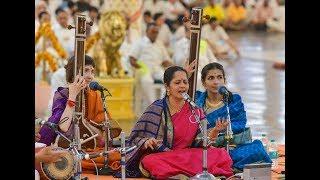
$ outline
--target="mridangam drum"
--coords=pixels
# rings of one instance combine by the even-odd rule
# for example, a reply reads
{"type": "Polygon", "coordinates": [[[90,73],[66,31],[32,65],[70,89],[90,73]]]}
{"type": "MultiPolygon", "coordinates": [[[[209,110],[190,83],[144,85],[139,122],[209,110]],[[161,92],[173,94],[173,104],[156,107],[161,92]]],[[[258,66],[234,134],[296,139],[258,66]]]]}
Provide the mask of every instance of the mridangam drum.
{"type": "MultiPolygon", "coordinates": [[[[74,173],[75,167],[75,161],[74,156],[71,151],[67,151],[61,158],[61,160],[54,163],[41,163],[41,168],[45,175],[47,179],[53,179],[66,180],[70,178],[74,173]]],[[[66,150],[60,147],[57,147],[52,150],[56,151],[60,151],[61,150],[66,151],[66,150]]]]}
{"type": "MultiPolygon", "coordinates": [[[[42,171],[40,163],[37,162],[35,165],[35,169],[37,174],[34,175],[37,176],[38,174],[40,180],[42,176],[43,177],[44,177],[44,173],[42,171]]],[[[37,153],[42,149],[47,146],[45,145],[47,144],[36,142],[35,142],[35,153],[37,153]]]]}

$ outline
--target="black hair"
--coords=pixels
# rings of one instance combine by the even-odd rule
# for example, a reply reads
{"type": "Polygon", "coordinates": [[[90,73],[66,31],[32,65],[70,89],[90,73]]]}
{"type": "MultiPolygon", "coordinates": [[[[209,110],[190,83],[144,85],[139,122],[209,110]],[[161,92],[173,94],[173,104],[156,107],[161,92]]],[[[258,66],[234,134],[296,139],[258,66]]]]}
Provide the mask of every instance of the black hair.
{"type": "Polygon", "coordinates": [[[180,71],[181,71],[185,72],[187,76],[188,76],[188,75],[187,71],[183,68],[179,66],[172,66],[170,67],[165,70],[163,79],[164,85],[165,83],[168,87],[173,78],[175,72],[180,71]]]}
{"type": "MultiPolygon", "coordinates": [[[[64,66],[64,67],[66,70],[66,80],[68,83],[72,83],[74,79],[74,76],[75,56],[73,56],[69,58],[68,61],[67,65],[64,66]]],[[[87,55],[85,55],[85,65],[93,65],[91,66],[95,67],[95,63],[92,57],[91,57],[87,55]]]]}
{"type": "MultiPolygon", "coordinates": [[[[225,73],[224,69],[222,65],[216,62],[212,62],[214,63],[210,63],[205,66],[204,67],[201,72],[201,78],[202,82],[205,82],[206,76],[207,76],[209,71],[212,70],[217,69],[221,70],[221,71],[223,75],[224,81],[226,81],[225,73]]],[[[232,93],[228,90],[227,90],[230,96],[229,95],[228,103],[232,102],[233,98],[232,93]]]]}
{"type": "Polygon", "coordinates": [[[43,11],[39,13],[38,16],[39,21],[45,14],[49,15],[50,14],[46,11],[43,11]]]}
{"type": "Polygon", "coordinates": [[[201,72],[201,80],[204,82],[207,75],[210,70],[218,69],[222,71],[223,76],[224,80],[226,80],[225,76],[225,72],[223,66],[220,64],[216,62],[212,62],[214,63],[210,63],[203,67],[202,71],[201,72]]]}
{"type": "Polygon", "coordinates": [[[217,18],[213,16],[209,19],[209,22],[210,24],[214,22],[217,22],[217,18]]]}
{"type": "Polygon", "coordinates": [[[61,7],[60,7],[55,10],[55,14],[57,17],[59,13],[62,12],[67,12],[61,7]]]}
{"type": "Polygon", "coordinates": [[[68,1],[67,4],[68,8],[70,8],[70,9],[75,6],[75,3],[72,1],[68,1]]]}
{"type": "Polygon", "coordinates": [[[156,13],[153,17],[154,22],[155,21],[163,15],[163,13],[156,13]]]}
{"type": "Polygon", "coordinates": [[[99,11],[97,7],[93,6],[89,6],[89,12],[93,11],[99,13],[99,11]]]}
{"type": "Polygon", "coordinates": [[[151,16],[151,12],[147,10],[148,11],[145,11],[143,15],[146,16],[152,17],[151,16]]]}

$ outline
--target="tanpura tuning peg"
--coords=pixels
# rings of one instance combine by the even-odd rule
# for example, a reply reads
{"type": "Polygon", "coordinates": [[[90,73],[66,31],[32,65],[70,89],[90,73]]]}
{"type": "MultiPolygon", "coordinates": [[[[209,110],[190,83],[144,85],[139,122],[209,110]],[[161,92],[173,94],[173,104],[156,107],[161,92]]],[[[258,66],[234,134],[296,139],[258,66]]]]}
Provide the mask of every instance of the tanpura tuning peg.
{"type": "Polygon", "coordinates": [[[67,26],[67,27],[69,30],[75,28],[74,26],[70,25],[67,26]]]}

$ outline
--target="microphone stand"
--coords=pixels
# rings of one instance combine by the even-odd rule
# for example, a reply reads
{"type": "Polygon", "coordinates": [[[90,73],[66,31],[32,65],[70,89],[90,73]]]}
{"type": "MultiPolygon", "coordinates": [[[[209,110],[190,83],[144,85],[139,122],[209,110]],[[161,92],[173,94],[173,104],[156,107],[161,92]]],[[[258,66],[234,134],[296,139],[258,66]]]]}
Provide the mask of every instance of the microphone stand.
{"type": "Polygon", "coordinates": [[[82,118],[83,115],[82,112],[74,112],[73,116],[74,116],[73,120],[75,120],[74,129],[74,137],[73,141],[70,145],[70,148],[74,155],[75,159],[75,170],[74,177],[70,178],[73,180],[86,180],[89,178],[87,177],[81,178],[82,171],[82,167],[81,163],[83,158],[84,158],[85,154],[82,150],[80,139],[80,135],[79,122],[82,118]]]}
{"type": "Polygon", "coordinates": [[[121,135],[121,148],[117,148],[118,152],[119,151],[121,155],[121,162],[120,160],[121,168],[121,180],[125,180],[126,176],[126,170],[125,172],[126,164],[126,158],[125,160],[126,153],[128,153],[137,147],[136,145],[135,145],[131,147],[126,147],[125,144],[125,134],[122,130],[121,135]]]}
{"type": "Polygon", "coordinates": [[[229,95],[227,94],[225,95],[223,95],[223,102],[225,103],[227,111],[227,118],[228,124],[225,137],[226,143],[226,150],[228,153],[229,155],[230,148],[230,144],[233,137],[233,134],[231,124],[230,115],[228,102],[229,98],[229,95]]]}
{"type": "Polygon", "coordinates": [[[81,149],[81,145],[79,135],[81,135],[76,133],[79,133],[79,127],[77,123],[76,122],[74,126],[75,136],[72,142],[71,141],[71,140],[61,133],[56,127],[48,126],[51,129],[57,134],[65,139],[70,143],[68,148],[72,153],[74,155],[75,161],[75,169],[74,167],[75,172],[73,177],[70,178],[73,180],[85,180],[89,179],[87,177],[81,178],[82,171],[81,162],[84,157],[84,154],[81,149]]]}
{"type": "Polygon", "coordinates": [[[125,158],[126,153],[125,150],[126,146],[125,148],[125,133],[123,132],[121,132],[121,148],[125,151],[120,151],[121,155],[121,162],[120,160],[121,168],[121,180],[125,180],[126,175],[125,173],[125,169],[126,165],[125,158]]]}
{"type": "MultiPolygon", "coordinates": [[[[114,172],[113,171],[108,165],[108,156],[109,156],[106,152],[110,151],[109,150],[109,141],[111,136],[110,135],[110,128],[109,119],[107,115],[107,110],[105,100],[106,96],[104,96],[104,92],[103,91],[99,91],[101,92],[101,96],[103,105],[105,118],[105,122],[102,124],[105,126],[103,126],[105,138],[104,152],[106,153],[106,156],[104,156],[104,166],[98,170],[98,174],[103,175],[110,175],[114,172]]],[[[108,92],[110,95],[109,91],[108,92]]]]}
{"type": "Polygon", "coordinates": [[[214,175],[213,175],[208,172],[207,163],[207,151],[208,145],[207,128],[207,121],[204,121],[203,126],[202,128],[201,126],[200,117],[195,113],[195,109],[192,105],[192,113],[199,125],[200,130],[203,135],[202,139],[203,141],[203,154],[202,169],[203,169],[201,173],[196,174],[195,176],[190,179],[193,180],[214,180],[216,179],[214,175]]]}
{"type": "Polygon", "coordinates": [[[58,131],[56,127],[48,126],[46,127],[48,127],[52,130],[57,134],[65,139],[70,143],[71,143],[71,140],[64,135],[59,131],[58,131]]]}

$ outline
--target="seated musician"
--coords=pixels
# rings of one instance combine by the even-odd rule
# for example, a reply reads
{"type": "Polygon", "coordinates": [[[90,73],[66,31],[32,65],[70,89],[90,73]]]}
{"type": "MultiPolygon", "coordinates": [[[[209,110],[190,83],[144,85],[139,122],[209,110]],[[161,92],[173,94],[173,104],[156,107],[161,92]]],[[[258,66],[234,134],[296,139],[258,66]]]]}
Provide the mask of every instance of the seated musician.
{"type": "MultiPolygon", "coordinates": [[[[85,58],[85,69],[82,77],[78,75],[74,78],[74,66],[75,60],[74,56],[69,59],[67,65],[65,66],[66,72],[66,80],[68,83],[68,88],[63,87],[59,87],[56,91],[53,99],[52,110],[52,114],[48,121],[52,123],[58,124],[58,130],[63,133],[69,138],[73,138],[73,131],[72,116],[75,109],[75,103],[77,95],[84,89],[86,96],[86,105],[85,120],[91,120],[97,123],[102,123],[105,119],[102,101],[100,97],[100,92],[91,90],[88,85],[94,79],[95,71],[95,65],[94,61],[91,57],[86,55],[85,58]]],[[[54,142],[57,135],[53,130],[46,126],[42,126],[40,133],[41,137],[39,142],[49,145],[54,142]]],[[[90,126],[91,130],[99,134],[98,138],[99,142],[98,144],[101,148],[103,145],[103,140],[101,131],[94,127],[90,126]]]]}
{"type": "MultiPolygon", "coordinates": [[[[201,135],[196,120],[192,114],[190,104],[184,101],[181,93],[188,93],[189,84],[186,70],[178,66],[171,66],[165,70],[163,79],[166,90],[165,98],[154,101],[145,111],[135,125],[127,141],[127,146],[138,146],[134,150],[127,155],[126,174],[130,177],[138,177],[142,175],[157,179],[167,179],[172,176],[179,175],[193,176],[202,171],[202,146],[201,135]]],[[[215,175],[219,175],[228,177],[232,175],[232,160],[224,148],[208,147],[208,171],[215,175]]],[[[212,141],[216,138],[220,130],[227,126],[227,123],[222,123],[208,129],[208,135],[212,141]]],[[[196,113],[200,118],[202,123],[205,119],[204,115],[201,109],[195,109],[196,113]]]]}
{"type": "MultiPolygon", "coordinates": [[[[242,170],[245,164],[248,164],[258,162],[265,162],[270,163],[272,162],[265,150],[260,140],[255,140],[251,143],[251,135],[248,128],[246,128],[246,121],[247,123],[246,112],[243,103],[239,94],[228,92],[233,96],[230,96],[229,101],[229,106],[231,126],[233,132],[233,136],[234,140],[238,142],[236,148],[230,151],[230,155],[233,161],[233,168],[236,168],[236,170],[242,170]]],[[[226,106],[223,101],[223,96],[218,93],[218,87],[221,85],[225,85],[226,81],[224,67],[220,64],[215,62],[206,65],[201,72],[201,77],[202,83],[206,90],[205,92],[197,91],[195,100],[197,105],[202,108],[204,112],[209,123],[208,126],[209,129],[213,127],[218,123],[225,121],[227,116],[227,111],[226,106]]],[[[215,145],[220,146],[218,138],[215,145]]]]}

